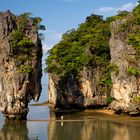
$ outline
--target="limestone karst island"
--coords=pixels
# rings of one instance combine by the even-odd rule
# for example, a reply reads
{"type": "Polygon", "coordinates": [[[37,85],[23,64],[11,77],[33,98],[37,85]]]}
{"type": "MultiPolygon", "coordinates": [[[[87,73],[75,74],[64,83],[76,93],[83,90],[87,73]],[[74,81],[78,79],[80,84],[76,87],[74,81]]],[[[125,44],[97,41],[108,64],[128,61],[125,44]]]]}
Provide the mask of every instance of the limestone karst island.
{"type": "MultiPolygon", "coordinates": [[[[30,140],[79,140],[77,139],[86,140],[96,139],[99,140],[117,140],[121,139],[128,140],[132,140],[135,135],[135,140],[139,139],[137,126],[140,129],[140,1],[138,1],[131,10],[118,10],[114,16],[104,17],[98,14],[92,14],[86,17],[85,21],[81,23],[75,28],[66,31],[58,42],[45,53],[43,51],[44,41],[47,37],[44,32],[47,32],[48,28],[44,23],[41,17],[32,15],[30,12],[25,12],[18,15],[11,10],[0,11],[0,113],[0,121],[2,122],[0,126],[0,140],[30,140]],[[46,95],[43,101],[39,101],[40,96],[46,95]],[[47,82],[47,86],[43,87],[43,81],[47,82]],[[102,130],[102,132],[98,133],[98,130],[102,130]],[[44,72],[47,78],[44,78],[44,72]],[[32,133],[29,131],[33,129],[32,133]]],[[[71,1],[71,4],[79,1],[71,1]]]]}

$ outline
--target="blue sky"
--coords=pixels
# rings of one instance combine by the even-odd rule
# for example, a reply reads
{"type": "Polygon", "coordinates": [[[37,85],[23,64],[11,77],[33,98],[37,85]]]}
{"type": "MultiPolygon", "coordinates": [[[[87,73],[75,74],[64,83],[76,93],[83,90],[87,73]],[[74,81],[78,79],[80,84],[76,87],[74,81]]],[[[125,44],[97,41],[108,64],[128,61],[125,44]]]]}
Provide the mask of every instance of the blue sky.
{"type": "Polygon", "coordinates": [[[85,18],[91,14],[94,13],[106,16],[110,16],[120,9],[123,10],[131,10],[134,6],[136,4],[137,0],[1,0],[0,5],[0,11],[10,10],[15,14],[19,14],[25,12],[30,12],[35,16],[40,16],[43,20],[42,24],[44,24],[45,25],[47,30],[44,32],[45,38],[44,43],[43,41],[44,50],[45,52],[56,43],[61,39],[61,35],[65,32],[70,29],[75,28],[81,23],[84,22],[85,18]]]}
{"type": "MultiPolygon", "coordinates": [[[[128,10],[128,11],[132,10],[135,5],[137,4],[137,0],[0,0],[0,11],[4,11],[9,10],[15,14],[18,15],[25,12],[31,12],[34,16],[38,16],[42,18],[43,19],[42,24],[45,25],[47,30],[44,33],[45,40],[43,42],[43,46],[44,54],[47,52],[48,48],[49,49],[60,40],[63,33],[73,28],[77,28],[79,24],[85,21],[85,18],[93,13],[97,14],[102,15],[105,17],[110,16],[114,14],[119,10],[128,10]]],[[[46,76],[43,75],[43,84],[47,84],[46,76]]],[[[44,55],[43,58],[43,67],[44,65],[44,59],[47,57],[44,55]]],[[[45,90],[43,90],[45,96],[45,90]]]]}

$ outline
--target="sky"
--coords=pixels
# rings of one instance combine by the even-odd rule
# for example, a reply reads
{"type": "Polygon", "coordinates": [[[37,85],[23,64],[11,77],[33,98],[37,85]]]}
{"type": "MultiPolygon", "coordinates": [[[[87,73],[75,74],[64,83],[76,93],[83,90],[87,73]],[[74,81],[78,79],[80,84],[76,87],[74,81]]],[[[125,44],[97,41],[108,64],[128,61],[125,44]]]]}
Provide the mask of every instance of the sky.
{"type": "Polygon", "coordinates": [[[60,40],[63,33],[70,29],[77,28],[79,24],[85,21],[85,18],[93,13],[97,14],[102,15],[105,17],[110,16],[114,14],[119,10],[126,10],[130,11],[136,5],[137,1],[138,0],[0,0],[0,11],[4,11],[9,10],[15,14],[18,15],[25,12],[31,12],[34,16],[38,16],[42,18],[43,19],[42,24],[46,26],[46,31],[44,32],[45,40],[43,41],[43,45],[44,53],[60,40]]]}
{"type": "MultiPolygon", "coordinates": [[[[9,10],[16,15],[18,15],[25,12],[30,12],[32,13],[34,17],[39,17],[38,16],[42,18],[42,24],[45,25],[46,29],[47,30],[43,32],[45,38],[42,43],[43,45],[43,49],[44,53],[43,58],[43,67],[45,67],[44,62],[46,55],[45,55],[47,51],[48,50],[54,45],[61,40],[61,38],[62,34],[66,32],[68,30],[75,28],[77,28],[79,24],[85,21],[86,17],[94,13],[94,14],[103,15],[105,19],[106,17],[111,16],[117,13],[117,11],[121,10],[125,10],[130,11],[137,5],[137,0],[0,0],[0,11],[4,11],[9,10]]],[[[43,84],[47,84],[45,79],[48,78],[43,75],[43,84]]]]}

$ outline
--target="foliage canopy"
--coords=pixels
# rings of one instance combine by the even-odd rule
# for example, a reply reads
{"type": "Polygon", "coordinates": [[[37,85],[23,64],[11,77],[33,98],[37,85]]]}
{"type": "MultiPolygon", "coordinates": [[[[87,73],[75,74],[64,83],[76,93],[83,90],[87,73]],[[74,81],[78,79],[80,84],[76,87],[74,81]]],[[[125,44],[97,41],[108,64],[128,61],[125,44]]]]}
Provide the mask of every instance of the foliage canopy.
{"type": "Polygon", "coordinates": [[[32,66],[29,65],[32,63],[30,63],[33,56],[33,52],[36,46],[32,41],[27,32],[31,32],[29,31],[34,30],[36,32],[37,32],[39,38],[39,35],[38,30],[45,30],[45,28],[44,26],[40,24],[42,20],[40,17],[36,17],[34,18],[30,17],[31,15],[31,13],[24,13],[15,18],[16,29],[12,32],[10,33],[9,38],[9,42],[11,51],[11,55],[17,63],[19,73],[25,73],[29,74],[32,70],[32,66]]]}
{"type": "Polygon", "coordinates": [[[48,52],[49,54],[48,58],[46,59],[47,69],[46,67],[46,72],[53,72],[59,75],[66,75],[71,73],[77,76],[80,72],[85,66],[88,67],[95,67],[103,65],[107,65],[110,59],[109,46],[108,42],[109,42],[110,35],[109,24],[105,21],[104,21],[102,16],[100,16],[92,14],[91,16],[87,17],[85,23],[80,24],[78,29],[77,30],[73,29],[68,31],[62,36],[62,40],[57,44],[48,52]]]}

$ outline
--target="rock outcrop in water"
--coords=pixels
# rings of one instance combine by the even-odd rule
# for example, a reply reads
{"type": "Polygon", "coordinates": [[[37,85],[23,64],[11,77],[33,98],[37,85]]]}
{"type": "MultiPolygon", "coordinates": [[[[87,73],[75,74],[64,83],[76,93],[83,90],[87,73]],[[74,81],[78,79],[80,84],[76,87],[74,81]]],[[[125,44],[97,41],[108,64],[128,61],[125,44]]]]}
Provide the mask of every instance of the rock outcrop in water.
{"type": "Polygon", "coordinates": [[[47,72],[49,72],[49,101],[54,107],[59,108],[94,108],[106,106],[108,104],[107,99],[109,95],[110,91],[110,73],[108,70],[108,66],[110,62],[109,40],[110,32],[109,28],[109,24],[105,22],[101,16],[93,15],[86,18],[85,23],[81,24],[77,30],[71,30],[64,34],[61,41],[49,51],[49,56],[46,61],[47,65],[47,72]],[[102,37],[98,36],[102,33],[102,37]],[[99,38],[103,40],[99,42],[99,38]]]}
{"type": "Polygon", "coordinates": [[[42,49],[41,40],[39,39],[39,35],[37,31],[38,26],[40,21],[36,20],[40,18],[30,18],[28,14],[28,13],[23,14],[19,16],[17,16],[13,15],[10,11],[5,11],[7,12],[0,13],[0,110],[7,118],[20,119],[26,119],[26,116],[28,112],[28,103],[33,99],[37,101],[40,95],[41,89],[41,85],[42,67],[41,63],[42,55],[42,49]]]}
{"type": "Polygon", "coordinates": [[[106,98],[106,94],[102,94],[99,92],[99,88],[95,87],[98,85],[95,85],[99,79],[100,71],[96,69],[97,70],[84,70],[81,72],[81,76],[80,79],[77,80],[74,75],[70,75],[66,78],[62,79],[57,76],[53,74],[49,74],[49,103],[51,103],[55,108],[59,107],[64,109],[69,108],[79,108],[83,109],[89,107],[89,108],[94,107],[102,107],[107,105],[106,98]]]}
{"type": "Polygon", "coordinates": [[[111,17],[105,20],[98,16],[92,15],[86,19],[86,22],[80,25],[80,27],[76,30],[69,31],[62,36],[62,41],[57,44],[53,49],[49,51],[50,55],[46,62],[48,66],[46,71],[49,72],[49,102],[53,104],[56,107],[61,107],[61,105],[65,107],[69,106],[88,107],[98,107],[105,106],[109,103],[111,103],[110,107],[117,113],[125,112],[130,115],[135,115],[140,113],[140,4],[136,6],[132,12],[122,11],[117,16],[111,17]]]}

